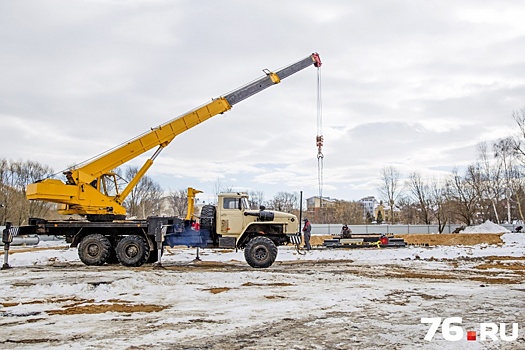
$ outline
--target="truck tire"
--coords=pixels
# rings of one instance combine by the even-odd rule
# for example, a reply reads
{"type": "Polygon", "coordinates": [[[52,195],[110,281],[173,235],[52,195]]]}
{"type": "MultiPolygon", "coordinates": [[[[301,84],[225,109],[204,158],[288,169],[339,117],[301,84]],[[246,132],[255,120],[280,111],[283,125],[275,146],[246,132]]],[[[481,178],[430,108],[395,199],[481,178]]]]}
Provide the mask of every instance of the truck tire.
{"type": "Polygon", "coordinates": [[[245,258],[247,262],[251,267],[256,268],[266,268],[271,266],[275,260],[277,256],[278,249],[272,240],[266,237],[258,236],[251,239],[246,245],[244,252],[245,258]]]}
{"type": "Polygon", "coordinates": [[[89,234],[83,238],[80,242],[78,246],[78,252],[80,260],[86,265],[97,266],[103,265],[107,261],[110,256],[112,247],[110,241],[104,236],[100,234],[89,234]]]}
{"type": "Polygon", "coordinates": [[[200,225],[201,229],[204,229],[209,231],[210,233],[215,231],[213,228],[215,217],[216,210],[215,206],[211,205],[204,205],[201,210],[200,221],[200,225]]]}
{"type": "Polygon", "coordinates": [[[149,246],[146,240],[138,235],[133,235],[123,237],[117,244],[116,251],[117,257],[120,263],[125,266],[136,267],[140,266],[147,262],[150,254],[149,246]]]}

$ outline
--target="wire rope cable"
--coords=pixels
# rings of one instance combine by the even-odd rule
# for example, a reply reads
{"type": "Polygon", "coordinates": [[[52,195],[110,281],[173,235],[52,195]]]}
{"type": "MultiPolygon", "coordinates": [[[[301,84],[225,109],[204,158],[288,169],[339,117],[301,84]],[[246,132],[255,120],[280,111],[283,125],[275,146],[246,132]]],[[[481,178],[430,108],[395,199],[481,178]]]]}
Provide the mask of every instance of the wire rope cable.
{"type": "Polygon", "coordinates": [[[317,158],[318,160],[318,181],[319,197],[322,205],[322,195],[324,179],[323,178],[323,171],[324,163],[323,165],[324,156],[322,152],[322,149],[324,141],[322,126],[322,102],[321,79],[321,70],[318,66],[317,73],[317,132],[316,143],[318,150],[317,158]]]}

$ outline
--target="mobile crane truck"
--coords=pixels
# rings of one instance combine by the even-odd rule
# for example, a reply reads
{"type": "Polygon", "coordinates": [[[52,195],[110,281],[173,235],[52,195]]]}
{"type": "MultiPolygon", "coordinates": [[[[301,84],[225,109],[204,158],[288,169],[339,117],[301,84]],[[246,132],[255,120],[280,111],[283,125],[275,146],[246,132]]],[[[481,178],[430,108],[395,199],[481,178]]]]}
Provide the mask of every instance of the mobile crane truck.
{"type": "Polygon", "coordinates": [[[322,61],[316,52],[275,72],[264,70],[265,76],[157,127],[106,152],[92,160],[74,166],[64,172],[66,183],[58,179],[47,178],[27,186],[26,195],[29,200],[39,200],[57,203],[59,214],[81,216],[82,220],[48,220],[30,217],[28,226],[7,227],[2,236],[5,252],[4,267],[8,266],[7,259],[10,242],[15,235],[27,235],[31,234],[64,236],[71,247],[77,247],[80,260],[87,265],[102,265],[106,263],[120,262],[123,266],[140,266],[147,262],[159,261],[164,246],[185,245],[192,247],[224,247],[244,249],[245,258],[249,265],[256,268],[265,268],[272,265],[277,255],[277,246],[290,243],[299,244],[301,239],[297,217],[291,214],[267,210],[262,207],[258,210],[250,210],[247,193],[229,193],[219,195],[217,207],[208,205],[203,207],[200,216],[200,231],[192,230],[189,224],[192,220],[194,197],[199,191],[189,188],[188,193],[188,216],[184,219],[176,217],[150,217],[140,220],[126,220],[126,211],[122,204],[126,198],[151,166],[158,155],[175,137],[214,116],[228,111],[237,103],[312,65],[319,69],[322,61]],[[113,169],[156,147],[155,151],[139,170],[121,192],[113,169]]]}

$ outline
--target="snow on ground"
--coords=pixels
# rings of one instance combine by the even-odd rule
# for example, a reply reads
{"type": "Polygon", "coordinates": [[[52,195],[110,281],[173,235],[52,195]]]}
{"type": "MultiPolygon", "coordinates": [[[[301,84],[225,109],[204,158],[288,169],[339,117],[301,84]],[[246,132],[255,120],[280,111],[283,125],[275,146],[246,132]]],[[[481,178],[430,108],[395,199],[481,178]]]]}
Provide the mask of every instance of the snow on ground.
{"type": "Polygon", "coordinates": [[[149,349],[153,347],[160,349],[390,349],[512,349],[525,348],[525,312],[520,301],[525,297],[525,233],[505,233],[500,245],[425,247],[411,247],[396,249],[318,249],[302,255],[290,247],[280,247],[276,263],[268,269],[252,269],[245,263],[242,251],[222,250],[200,250],[201,261],[194,261],[196,249],[176,248],[168,249],[163,257],[164,268],[149,265],[138,268],[127,268],[115,265],[88,268],[79,261],[76,249],[68,248],[64,242],[45,242],[40,250],[26,251],[28,247],[14,247],[9,257],[12,269],[0,271],[0,349],[149,349]],[[474,341],[449,342],[438,332],[432,342],[424,340],[429,325],[419,323],[422,317],[455,317],[463,317],[462,329],[479,331],[479,322],[519,323],[519,338],[512,342],[474,341]]]}
{"type": "MultiPolygon", "coordinates": [[[[525,244],[525,233],[506,233],[501,236],[504,245],[492,245],[482,244],[470,247],[458,246],[410,247],[403,249],[388,248],[384,249],[324,249],[311,251],[304,255],[298,254],[295,249],[284,247],[280,248],[277,261],[297,261],[353,259],[362,262],[384,262],[401,261],[418,256],[422,258],[434,258],[439,259],[456,257],[460,256],[479,257],[495,255],[506,256],[523,256],[525,244]]],[[[38,248],[56,247],[58,249],[25,252],[9,255],[10,266],[18,267],[32,265],[48,265],[51,258],[55,262],[80,262],[76,248],[69,248],[65,241],[42,241],[38,244],[38,248]]],[[[226,249],[218,249],[214,250],[200,249],[198,254],[205,260],[210,260],[218,262],[224,262],[233,261],[244,262],[244,252],[226,249]]],[[[163,258],[163,262],[192,262],[196,256],[196,249],[174,248],[167,248],[167,253],[163,258]]],[[[27,250],[27,247],[12,247],[11,250],[16,252],[17,249],[27,250]]]]}
{"type": "Polygon", "coordinates": [[[460,232],[462,233],[509,233],[510,231],[504,227],[494,223],[492,221],[488,220],[486,222],[479,225],[471,226],[466,227],[465,229],[460,232]]]}

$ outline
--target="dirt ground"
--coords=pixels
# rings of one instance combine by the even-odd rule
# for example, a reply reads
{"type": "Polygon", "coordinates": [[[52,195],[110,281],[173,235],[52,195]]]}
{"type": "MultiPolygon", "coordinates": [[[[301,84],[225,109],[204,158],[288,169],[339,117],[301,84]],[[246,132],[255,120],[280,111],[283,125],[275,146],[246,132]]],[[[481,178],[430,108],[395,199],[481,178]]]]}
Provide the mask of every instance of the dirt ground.
{"type": "MultiPolygon", "coordinates": [[[[334,252],[348,257],[335,260],[316,258],[322,251],[309,252],[312,260],[277,261],[270,269],[253,269],[238,260],[217,261],[214,256],[231,253],[217,250],[203,255],[203,261],[181,262],[167,260],[163,268],[147,265],[137,268],[124,268],[117,265],[89,267],[75,261],[49,260],[49,265],[16,267],[1,272],[0,297],[0,349],[120,349],[129,350],[164,349],[207,350],[276,349],[511,349],[525,348],[525,312],[518,302],[525,294],[525,257],[507,256],[489,256],[479,257],[453,253],[448,258],[420,257],[420,253],[432,248],[413,247],[395,250],[400,253],[415,253],[391,262],[364,260],[365,256],[380,257],[381,252],[391,254],[395,251],[369,249],[358,251],[334,252]],[[462,317],[464,329],[479,329],[479,322],[520,322],[520,336],[515,342],[447,342],[438,334],[431,343],[423,340],[429,326],[420,323],[421,317],[462,317]]],[[[283,247],[279,254],[294,254],[292,247],[283,247]]],[[[167,252],[169,258],[181,253],[177,248],[167,252]]]]}
{"type": "MultiPolygon", "coordinates": [[[[269,269],[253,269],[244,262],[242,252],[229,249],[201,250],[201,261],[194,260],[195,250],[179,247],[166,249],[163,266],[147,265],[136,268],[125,268],[119,265],[85,266],[79,261],[75,250],[60,244],[53,247],[13,247],[12,269],[0,271],[0,349],[111,349],[115,350],[178,349],[238,350],[245,349],[431,349],[525,349],[525,312],[520,302],[525,294],[525,258],[520,236],[503,237],[499,234],[463,234],[419,235],[403,235],[409,244],[406,248],[392,249],[363,248],[334,250],[318,248],[308,252],[296,251],[293,246],[280,247],[277,261],[269,269]],[[511,342],[478,341],[469,343],[466,338],[457,343],[446,341],[439,331],[431,342],[423,340],[429,327],[420,320],[427,317],[462,317],[462,329],[479,331],[481,322],[519,323],[519,338],[511,342]]],[[[318,245],[331,236],[314,236],[311,243],[318,245]]]]}
{"type": "MultiPolygon", "coordinates": [[[[238,286],[218,287],[204,281],[202,276],[209,271],[226,281],[232,279],[232,274],[253,274],[254,270],[244,266],[225,264],[199,264],[192,266],[173,266],[153,273],[166,280],[172,279],[173,270],[184,277],[179,283],[196,283],[195,294],[209,293],[209,297],[201,296],[199,303],[203,307],[195,307],[185,319],[169,301],[159,298],[156,305],[128,300],[129,296],[104,301],[78,298],[54,298],[29,301],[17,300],[18,305],[44,304],[48,310],[20,315],[3,315],[1,343],[3,349],[65,348],[71,346],[78,348],[101,349],[111,344],[120,349],[135,350],[154,348],[163,349],[368,349],[383,347],[394,349],[438,348],[439,342],[432,344],[422,341],[427,329],[419,324],[419,318],[439,313],[447,315],[457,315],[457,305],[461,305],[461,315],[477,322],[487,321],[480,308],[490,315],[490,320],[505,318],[508,312],[523,318],[523,311],[516,309],[511,297],[518,296],[524,290],[508,288],[504,284],[519,285],[524,279],[522,261],[508,265],[511,275],[516,276],[515,265],[520,267],[518,278],[498,277],[483,267],[467,273],[463,270],[454,272],[442,269],[415,272],[403,266],[386,266],[382,271],[370,266],[355,264],[351,261],[317,261],[319,262],[281,263],[271,270],[266,270],[263,278],[254,276],[238,286]],[[241,291],[245,295],[264,289],[262,298],[275,303],[274,307],[263,306],[250,298],[249,302],[256,311],[254,315],[260,322],[250,327],[242,326],[243,306],[239,308],[236,322],[234,312],[225,319],[217,319],[216,303],[227,301],[234,304],[236,292],[241,291]],[[476,298],[469,297],[468,288],[491,294],[490,302],[480,305],[476,298]],[[273,308],[295,299],[299,304],[289,314],[276,312],[273,308]],[[333,302],[325,303],[314,293],[333,293],[333,302]],[[76,327],[66,318],[76,315],[84,326],[76,327]],[[304,284],[311,278],[316,278],[315,289],[307,288],[304,284]],[[347,288],[347,292],[328,286],[338,280],[339,286],[347,288]],[[226,330],[224,322],[234,322],[237,326],[226,330]],[[158,342],[148,338],[151,333],[156,334],[158,342]],[[193,329],[202,331],[194,334],[185,334],[193,329]],[[449,288],[458,283],[462,288],[449,288]],[[220,300],[212,295],[224,295],[220,300]],[[71,331],[61,332],[64,327],[71,331]],[[322,284],[327,284],[323,292],[322,284]],[[373,290],[381,293],[369,293],[373,290]]],[[[111,267],[90,268],[89,276],[84,276],[89,268],[73,264],[68,266],[31,269],[25,272],[38,275],[59,273],[63,284],[81,283],[105,280],[92,290],[111,287],[122,270],[111,267]],[[112,279],[107,278],[113,273],[117,275],[112,279]]],[[[134,271],[135,276],[154,282],[147,275],[151,268],[142,268],[134,271]]],[[[520,343],[489,345],[483,348],[512,348],[525,342],[521,338],[520,343]]],[[[11,277],[8,283],[27,287],[41,283],[37,281],[18,284],[11,277]]],[[[488,259],[473,262],[481,266],[494,263],[488,259]]],[[[7,307],[13,303],[4,302],[2,306],[7,307]]]]}
{"type": "MultiPolygon", "coordinates": [[[[472,246],[478,244],[502,244],[501,237],[502,234],[499,233],[495,234],[417,234],[395,235],[396,238],[403,238],[408,245],[439,246],[452,246],[459,245],[472,246]]],[[[314,246],[322,246],[325,239],[332,239],[334,236],[327,235],[323,236],[312,236],[310,243],[314,246]]]]}

